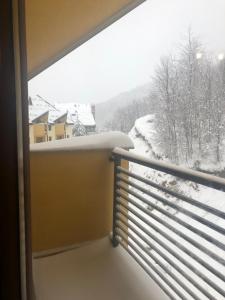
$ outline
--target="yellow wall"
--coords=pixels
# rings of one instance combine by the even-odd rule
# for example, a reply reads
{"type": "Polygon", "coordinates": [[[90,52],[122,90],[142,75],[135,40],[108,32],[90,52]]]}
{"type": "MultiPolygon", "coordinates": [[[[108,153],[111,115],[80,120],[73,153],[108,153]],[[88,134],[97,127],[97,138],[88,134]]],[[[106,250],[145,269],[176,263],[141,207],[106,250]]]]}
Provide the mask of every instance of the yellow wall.
{"type": "Polygon", "coordinates": [[[57,139],[57,136],[63,136],[65,139],[65,132],[66,134],[65,129],[65,123],[56,123],[55,125],[54,123],[55,131],[55,139],[57,139]]]}
{"type": "Polygon", "coordinates": [[[26,28],[27,46],[28,68],[28,72],[30,76],[36,75],[63,56],[71,51],[89,38],[95,33],[99,31],[123,15],[144,0],[115,0],[111,1],[95,0],[84,0],[80,1],[74,0],[59,1],[51,0],[25,0],[26,10],[26,28]]]}
{"type": "Polygon", "coordinates": [[[47,133],[46,129],[47,124],[41,123],[37,123],[39,124],[30,124],[29,127],[29,132],[30,144],[36,143],[36,138],[40,138],[43,137],[44,141],[47,141],[47,133]]]}
{"type": "Polygon", "coordinates": [[[33,144],[34,143],[34,139],[33,126],[31,123],[29,126],[29,140],[30,144],[33,144]]]}
{"type": "Polygon", "coordinates": [[[31,197],[32,219],[32,235],[33,251],[35,252],[62,247],[100,238],[108,235],[111,230],[112,214],[113,180],[113,163],[109,161],[111,150],[84,150],[86,151],[56,152],[31,152],[31,197]]]}
{"type": "Polygon", "coordinates": [[[47,124],[41,123],[39,124],[34,124],[32,125],[33,129],[33,130],[34,140],[35,138],[36,137],[45,137],[47,135],[46,128],[47,124]]]}
{"type": "Polygon", "coordinates": [[[66,138],[68,135],[68,138],[71,138],[73,136],[72,132],[74,125],[72,124],[66,124],[66,138]]]}
{"type": "Polygon", "coordinates": [[[51,126],[51,130],[48,129],[48,141],[49,139],[50,137],[52,142],[54,139],[55,141],[55,128],[54,124],[48,124],[51,126]]]}
{"type": "MultiPolygon", "coordinates": [[[[30,124],[29,126],[30,140],[30,144],[36,143],[36,137],[44,137],[44,141],[48,141],[50,137],[52,142],[53,141],[56,140],[58,136],[60,136],[64,138],[66,137],[65,124],[66,123],[61,123],[51,124],[51,130],[48,129],[48,124],[39,123],[37,124],[30,124]],[[45,130],[45,126],[47,126],[47,131],[45,130]]],[[[71,134],[70,138],[72,136],[71,134]]]]}

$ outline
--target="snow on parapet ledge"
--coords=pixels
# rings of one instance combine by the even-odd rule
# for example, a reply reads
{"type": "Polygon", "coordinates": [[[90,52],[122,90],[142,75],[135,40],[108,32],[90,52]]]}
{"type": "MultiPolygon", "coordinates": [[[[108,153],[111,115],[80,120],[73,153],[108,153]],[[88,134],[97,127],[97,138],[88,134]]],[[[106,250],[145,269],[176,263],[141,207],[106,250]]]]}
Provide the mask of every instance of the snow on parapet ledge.
{"type": "Polygon", "coordinates": [[[125,134],[121,132],[109,132],[105,133],[97,134],[86,136],[74,137],[69,139],[65,139],[48,142],[38,143],[30,145],[30,152],[42,152],[67,151],[88,150],[109,149],[113,149],[117,147],[128,149],[134,148],[132,140],[125,134]]]}

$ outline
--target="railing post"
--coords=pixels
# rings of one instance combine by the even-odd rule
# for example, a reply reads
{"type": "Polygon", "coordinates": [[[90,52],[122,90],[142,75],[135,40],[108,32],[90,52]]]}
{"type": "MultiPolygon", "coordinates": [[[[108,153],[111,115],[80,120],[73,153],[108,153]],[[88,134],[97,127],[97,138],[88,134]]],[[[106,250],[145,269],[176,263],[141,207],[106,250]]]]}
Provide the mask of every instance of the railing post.
{"type": "Polygon", "coordinates": [[[117,239],[116,238],[116,219],[117,207],[116,209],[117,203],[117,177],[118,171],[117,167],[121,166],[121,159],[119,157],[115,156],[113,156],[114,166],[114,183],[113,200],[113,220],[112,237],[112,243],[113,247],[117,247],[119,243],[117,239]]]}

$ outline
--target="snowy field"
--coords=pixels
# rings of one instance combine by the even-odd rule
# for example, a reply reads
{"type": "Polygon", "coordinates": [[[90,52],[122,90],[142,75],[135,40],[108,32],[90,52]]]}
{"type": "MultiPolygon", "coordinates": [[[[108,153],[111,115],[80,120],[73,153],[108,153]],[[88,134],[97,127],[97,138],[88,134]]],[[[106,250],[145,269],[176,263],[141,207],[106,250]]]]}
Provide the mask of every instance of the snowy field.
{"type": "MultiPolygon", "coordinates": [[[[149,200],[149,205],[145,204],[133,196],[129,197],[149,210],[150,216],[142,212],[130,203],[130,207],[133,208],[150,222],[151,226],[145,224],[132,214],[130,214],[134,219],[139,221],[142,226],[150,232],[152,238],[148,237],[149,242],[151,247],[141,240],[139,240],[148,250],[152,258],[150,258],[142,251],[146,258],[161,272],[162,276],[155,275],[162,284],[167,286],[161,278],[163,277],[169,280],[178,290],[180,296],[175,295],[172,289],[170,290],[175,299],[225,299],[225,222],[223,218],[206,211],[146,185],[134,179],[131,180],[147,190],[161,196],[165,199],[200,218],[203,222],[195,220],[175,208],[173,208],[139,191],[138,193],[149,200]],[[204,224],[204,220],[207,220],[216,226],[213,230],[204,224]],[[212,238],[217,242],[217,246],[206,240],[212,238]],[[184,227],[184,225],[192,229],[196,229],[198,234],[184,227]],[[170,238],[169,242],[162,233],[168,234],[170,238]],[[189,292],[184,291],[180,285],[183,285],[189,292]],[[192,284],[197,282],[197,288],[192,284]],[[211,287],[211,283],[215,284],[214,288],[211,287]],[[167,250],[162,246],[166,244],[167,250]],[[181,258],[185,264],[180,263],[181,258]],[[175,264],[176,267],[172,266],[171,262],[175,264]],[[182,271],[185,277],[181,275],[182,271]]],[[[225,213],[225,193],[219,191],[179,179],[167,174],[140,166],[136,164],[132,163],[129,169],[134,173],[140,175],[156,183],[196,200],[220,211],[225,213]]],[[[161,151],[154,126],[154,115],[149,115],[137,120],[133,128],[129,134],[133,141],[135,146],[134,153],[146,156],[152,159],[165,159],[161,151]]],[[[144,232],[136,227],[136,228],[144,237],[148,236],[144,232]]],[[[130,189],[137,192],[134,188],[130,189]]]]}

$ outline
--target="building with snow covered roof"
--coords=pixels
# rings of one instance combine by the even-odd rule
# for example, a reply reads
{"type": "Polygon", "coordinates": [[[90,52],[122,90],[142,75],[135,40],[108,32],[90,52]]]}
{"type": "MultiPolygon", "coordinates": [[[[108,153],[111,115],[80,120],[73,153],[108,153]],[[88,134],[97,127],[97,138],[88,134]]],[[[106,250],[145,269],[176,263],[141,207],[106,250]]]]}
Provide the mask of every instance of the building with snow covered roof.
{"type": "Polygon", "coordinates": [[[95,132],[96,126],[94,116],[94,107],[88,104],[68,103],[57,103],[53,104],[42,98],[42,97],[38,95],[35,97],[29,97],[29,120],[30,142],[31,144],[36,143],[61,139],[67,138],[71,138],[73,136],[85,135],[90,134],[95,132]]]}
{"type": "Polygon", "coordinates": [[[75,126],[73,125],[78,123],[82,124],[85,128],[87,135],[96,131],[96,124],[94,116],[94,106],[89,104],[71,103],[54,103],[55,107],[60,110],[63,110],[67,111],[67,124],[70,125],[75,126]]]}
{"type": "Polygon", "coordinates": [[[47,129],[48,117],[49,112],[48,109],[42,107],[42,108],[37,106],[29,105],[29,132],[30,142],[31,144],[36,143],[48,141],[47,129]]]}

